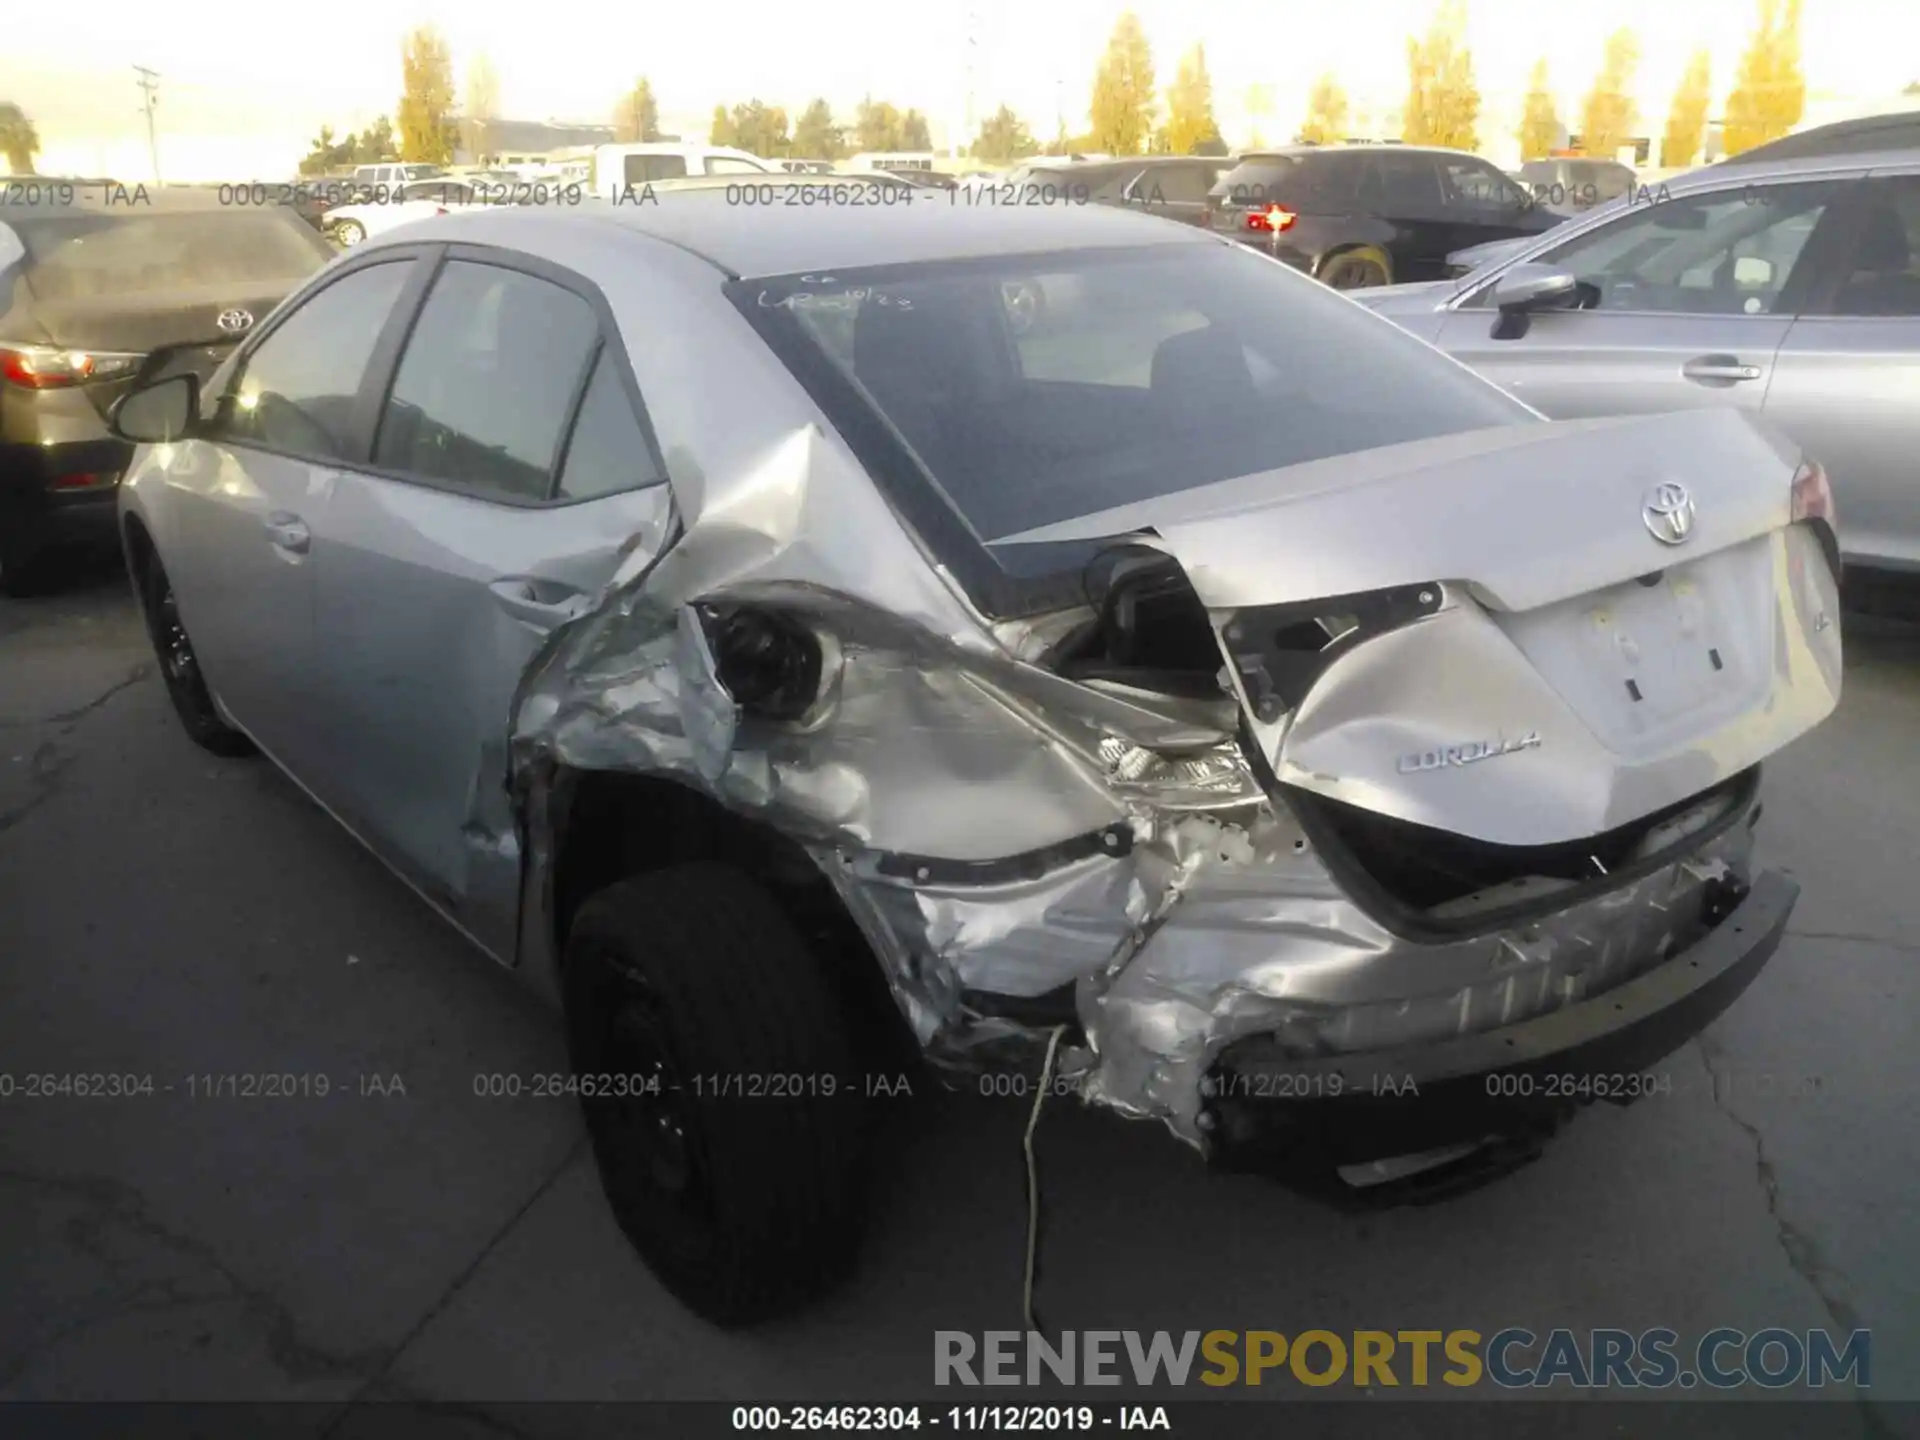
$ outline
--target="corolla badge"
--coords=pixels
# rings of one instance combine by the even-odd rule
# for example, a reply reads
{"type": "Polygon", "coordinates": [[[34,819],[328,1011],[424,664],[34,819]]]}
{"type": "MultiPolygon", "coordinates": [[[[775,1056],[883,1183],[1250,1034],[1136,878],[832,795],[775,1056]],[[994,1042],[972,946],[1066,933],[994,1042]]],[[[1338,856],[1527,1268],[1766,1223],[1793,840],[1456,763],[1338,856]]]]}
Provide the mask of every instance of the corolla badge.
{"type": "Polygon", "coordinates": [[[234,308],[222,312],[217,318],[216,323],[221,330],[230,333],[238,333],[249,329],[255,321],[251,313],[243,309],[234,308]]]}
{"type": "Polygon", "coordinates": [[[1676,482],[1662,482],[1647,492],[1643,503],[1642,518],[1648,529],[1656,539],[1667,545],[1683,544],[1692,534],[1695,517],[1694,502],[1685,487],[1676,482]]]}
{"type": "Polygon", "coordinates": [[[1400,773],[1409,774],[1471,764],[1541,746],[1543,742],[1538,731],[1529,731],[1516,739],[1485,740],[1427,750],[1402,756],[1397,767],[1400,773]]]}

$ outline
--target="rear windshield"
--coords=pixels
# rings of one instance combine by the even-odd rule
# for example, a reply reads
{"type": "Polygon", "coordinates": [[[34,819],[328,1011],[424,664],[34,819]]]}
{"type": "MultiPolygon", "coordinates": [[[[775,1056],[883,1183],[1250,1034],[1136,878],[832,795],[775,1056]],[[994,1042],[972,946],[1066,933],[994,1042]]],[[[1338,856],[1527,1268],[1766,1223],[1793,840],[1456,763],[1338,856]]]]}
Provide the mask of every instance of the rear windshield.
{"type": "Polygon", "coordinates": [[[812,276],[735,282],[733,297],[850,441],[879,416],[979,545],[1098,511],[1284,466],[1440,435],[1536,420],[1533,412],[1408,334],[1319,285],[1238,246],[1171,244],[836,272],[826,283],[812,276]]]}
{"type": "Polygon", "coordinates": [[[118,214],[70,213],[14,221],[28,255],[27,280],[34,294],[44,301],[78,301],[160,293],[233,283],[298,282],[324,265],[334,253],[317,232],[289,213],[223,209],[172,213],[130,209],[118,214]]]}
{"type": "Polygon", "coordinates": [[[1255,207],[1277,202],[1309,207],[1314,201],[1352,200],[1361,168],[1353,155],[1310,154],[1294,156],[1257,157],[1242,161],[1223,174],[1209,193],[1216,203],[1255,207]]]}

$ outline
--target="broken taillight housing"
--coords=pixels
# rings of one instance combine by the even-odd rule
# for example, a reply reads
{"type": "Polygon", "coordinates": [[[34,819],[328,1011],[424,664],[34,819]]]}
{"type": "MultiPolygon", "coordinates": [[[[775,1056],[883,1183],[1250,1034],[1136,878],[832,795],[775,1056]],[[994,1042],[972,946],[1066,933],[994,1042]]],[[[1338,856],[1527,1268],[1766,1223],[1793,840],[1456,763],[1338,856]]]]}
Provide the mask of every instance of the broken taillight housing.
{"type": "Polygon", "coordinates": [[[1163,753],[1139,745],[1122,737],[1110,736],[1099,742],[1098,751],[1111,787],[1148,803],[1176,809],[1206,809],[1236,806],[1260,799],[1263,791],[1236,743],[1226,742],[1203,750],[1163,753]]]}
{"type": "Polygon", "coordinates": [[[1792,521],[1797,522],[1820,519],[1830,526],[1836,526],[1835,504],[1829,480],[1823,467],[1816,461],[1808,460],[1801,465],[1792,482],[1792,521]]]}

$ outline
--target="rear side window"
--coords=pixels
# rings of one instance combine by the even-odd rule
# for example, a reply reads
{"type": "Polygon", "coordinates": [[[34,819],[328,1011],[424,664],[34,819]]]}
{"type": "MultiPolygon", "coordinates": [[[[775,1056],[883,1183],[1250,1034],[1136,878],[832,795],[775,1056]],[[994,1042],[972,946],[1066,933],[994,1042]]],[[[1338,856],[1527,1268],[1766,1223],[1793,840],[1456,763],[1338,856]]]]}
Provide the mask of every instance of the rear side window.
{"type": "Polygon", "coordinates": [[[682,178],[688,174],[687,163],[684,156],[672,154],[643,154],[625,156],[623,170],[625,184],[639,185],[653,181],[682,178]]]}
{"type": "Polygon", "coordinates": [[[598,320],[585,299],[550,282],[502,267],[456,261],[447,264],[435,281],[408,342],[379,425],[374,458],[377,466],[502,498],[526,501],[545,498],[572,402],[598,339],[598,320]]]}
{"type": "Polygon", "coordinates": [[[288,453],[322,459],[354,460],[350,416],[372,351],[399,298],[413,261],[376,264],[344,276],[307,299],[266,337],[247,360],[236,384],[222,400],[214,422],[216,435],[288,453]]]}
{"type": "Polygon", "coordinates": [[[79,301],[154,294],[213,286],[284,282],[289,290],[321,268],[334,254],[317,232],[290,213],[229,208],[172,213],[124,207],[116,214],[70,212],[13,221],[27,252],[28,287],[43,301],[79,301]]]}
{"type": "Polygon", "coordinates": [[[1359,199],[1362,204],[1386,210],[1419,210],[1438,206],[1442,199],[1437,168],[1429,156],[1381,151],[1369,154],[1360,186],[1359,199]]]}
{"type": "Polygon", "coordinates": [[[628,398],[613,357],[603,350],[597,362],[566,448],[557,493],[564,499],[585,499],[657,483],[664,479],[654,462],[652,449],[628,398]]]}

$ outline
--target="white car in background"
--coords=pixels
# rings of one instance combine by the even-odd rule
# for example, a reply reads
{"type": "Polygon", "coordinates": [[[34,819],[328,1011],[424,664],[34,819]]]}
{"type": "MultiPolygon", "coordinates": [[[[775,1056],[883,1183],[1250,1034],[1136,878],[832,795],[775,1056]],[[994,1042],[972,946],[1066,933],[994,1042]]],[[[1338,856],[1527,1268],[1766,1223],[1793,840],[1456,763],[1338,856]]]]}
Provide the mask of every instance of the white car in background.
{"type": "Polygon", "coordinates": [[[510,174],[493,173],[428,179],[397,185],[390,192],[373,191],[368,199],[331,208],[321,216],[321,232],[342,247],[356,246],[371,236],[407,223],[479,205],[510,203],[516,192],[538,184],[510,174]]]}

